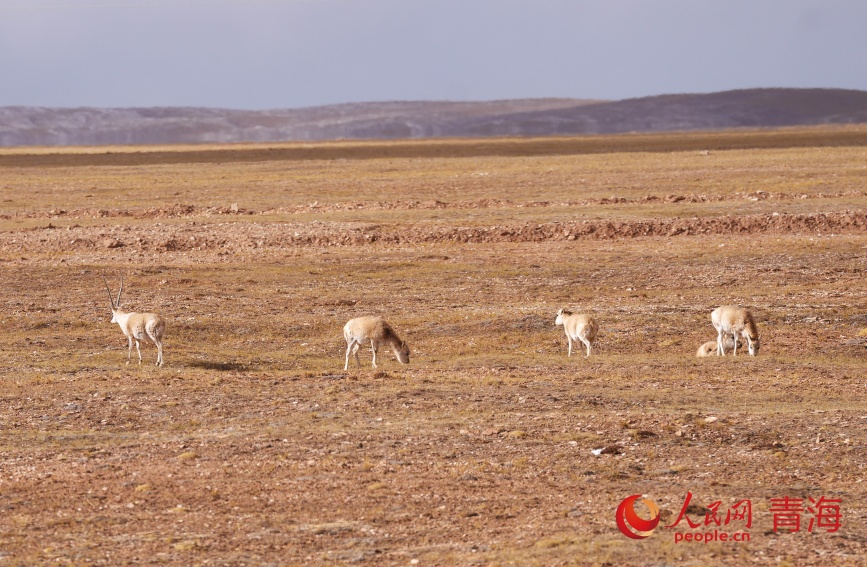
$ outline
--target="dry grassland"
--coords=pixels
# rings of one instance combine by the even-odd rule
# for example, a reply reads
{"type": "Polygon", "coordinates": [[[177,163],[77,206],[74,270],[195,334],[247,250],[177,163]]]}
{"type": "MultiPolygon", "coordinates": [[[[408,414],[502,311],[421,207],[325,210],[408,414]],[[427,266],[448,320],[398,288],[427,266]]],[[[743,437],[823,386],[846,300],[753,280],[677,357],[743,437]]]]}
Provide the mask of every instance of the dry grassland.
{"type": "MultiPolygon", "coordinates": [[[[336,565],[862,565],[867,554],[865,466],[867,462],[867,128],[578,139],[362,143],[223,147],[0,150],[0,561],[10,564],[336,565]],[[164,369],[155,369],[153,345],[142,345],[145,367],[126,366],[126,341],[111,317],[101,274],[114,283],[125,273],[125,307],[161,313],[168,321],[164,369]],[[383,314],[412,348],[411,365],[400,366],[386,349],[378,369],[343,367],[342,324],[360,314],[383,314]],[[755,314],[763,343],[758,357],[694,358],[698,345],[715,338],[709,311],[724,302],[745,305],[755,314]],[[674,523],[690,491],[690,519],[702,524],[713,501],[723,513],[743,498],[752,501],[750,542],[673,543],[675,534],[711,532],[674,523]],[[839,498],[840,530],[807,529],[808,512],[798,533],[774,533],[770,498],[839,498]],[[644,494],[662,508],[662,523],[647,540],[628,540],[615,526],[615,508],[631,494],[644,494]],[[566,357],[566,338],[553,319],[561,306],[594,313],[601,332],[592,358],[566,357]]],[[[744,529],[740,521],[720,531],[744,529]]]]}

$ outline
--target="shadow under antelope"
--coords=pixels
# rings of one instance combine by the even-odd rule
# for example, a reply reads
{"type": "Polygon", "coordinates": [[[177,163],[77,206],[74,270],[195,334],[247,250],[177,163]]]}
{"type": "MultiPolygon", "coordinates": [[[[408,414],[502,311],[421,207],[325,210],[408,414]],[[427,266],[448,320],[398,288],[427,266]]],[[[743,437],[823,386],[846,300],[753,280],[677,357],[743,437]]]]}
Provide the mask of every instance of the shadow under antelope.
{"type": "Polygon", "coordinates": [[[134,341],[138,354],[140,366],[142,362],[140,340],[148,339],[156,345],[158,351],[156,365],[160,367],[163,365],[163,354],[162,341],[166,326],[165,320],[160,316],[154,313],[145,313],[127,312],[120,309],[123,286],[123,276],[121,276],[120,287],[116,302],[112,297],[111,291],[104,276],[103,278],[109,296],[112,314],[111,322],[119,325],[124,334],[128,339],[128,365],[131,359],[131,351],[134,341]]]}

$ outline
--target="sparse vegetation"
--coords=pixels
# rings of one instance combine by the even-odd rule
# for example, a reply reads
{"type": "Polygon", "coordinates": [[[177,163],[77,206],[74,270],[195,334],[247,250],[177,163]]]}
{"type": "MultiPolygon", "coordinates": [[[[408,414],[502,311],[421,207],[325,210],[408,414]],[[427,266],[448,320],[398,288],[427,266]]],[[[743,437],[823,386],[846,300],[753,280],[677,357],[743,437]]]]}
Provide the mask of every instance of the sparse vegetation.
{"type": "Polygon", "coordinates": [[[797,131],[658,136],[658,151],[632,152],[636,137],[550,141],[564,151],[540,153],[532,140],[452,141],[444,157],[436,143],[317,144],[317,158],[299,160],[279,150],[215,147],[207,160],[187,159],[201,150],[160,148],[162,157],[117,148],[48,154],[0,149],[0,329],[0,504],[0,553],[14,563],[246,563],[499,565],[733,563],[857,566],[867,551],[857,520],[867,509],[864,473],[867,348],[864,277],[867,260],[867,146],[828,143],[840,130],[797,131]],[[688,489],[699,506],[748,498],[754,502],[753,540],[746,544],[676,545],[665,527],[639,543],[621,536],[613,519],[618,502],[630,494],[648,494],[674,522],[688,489]],[[127,343],[110,322],[101,274],[122,269],[137,292],[128,298],[130,309],[159,312],[168,322],[165,367],[119,368],[127,343]],[[413,348],[411,366],[380,356],[378,369],[344,370],[343,323],[360,314],[382,314],[413,348]],[[842,499],[843,526],[839,533],[773,535],[768,497],[824,495],[842,499]],[[695,358],[695,346],[716,337],[708,313],[728,302],[749,307],[761,330],[761,356],[695,358]],[[552,316],[564,304],[591,308],[601,330],[590,359],[565,357],[566,339],[552,316]],[[769,149],[715,149],[749,143],[754,135],[814,141],[769,149]],[[124,154],[129,162],[99,163],[106,150],[124,154]],[[569,152],[585,144],[602,144],[596,153],[569,152]],[[490,144],[508,146],[512,154],[482,151],[490,144]]]}

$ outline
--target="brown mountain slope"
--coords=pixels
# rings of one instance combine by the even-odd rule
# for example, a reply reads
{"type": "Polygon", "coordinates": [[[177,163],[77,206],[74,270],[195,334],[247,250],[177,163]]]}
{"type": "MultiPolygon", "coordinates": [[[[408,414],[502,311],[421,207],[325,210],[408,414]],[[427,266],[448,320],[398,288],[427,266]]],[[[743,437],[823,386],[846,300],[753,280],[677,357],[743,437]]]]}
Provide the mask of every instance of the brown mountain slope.
{"type": "Polygon", "coordinates": [[[626,100],[597,105],[481,118],[454,126],[455,134],[466,135],[527,135],[582,134],[692,130],[713,130],[744,127],[773,127],[867,122],[867,91],[832,89],[751,89],[698,95],[692,94],[666,95],[626,100]]]}

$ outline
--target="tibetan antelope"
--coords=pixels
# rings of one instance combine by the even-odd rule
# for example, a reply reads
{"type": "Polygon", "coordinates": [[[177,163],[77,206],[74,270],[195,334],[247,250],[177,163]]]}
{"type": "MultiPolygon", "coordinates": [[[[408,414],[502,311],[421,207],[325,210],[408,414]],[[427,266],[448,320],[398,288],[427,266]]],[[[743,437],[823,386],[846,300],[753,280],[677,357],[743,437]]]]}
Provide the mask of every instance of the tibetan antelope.
{"type": "MultiPolygon", "coordinates": [[[[696,352],[696,357],[718,356],[718,345],[716,340],[712,341],[709,341],[701,345],[696,352]]],[[[732,350],[734,347],[734,342],[730,336],[725,336],[723,346],[725,350],[732,350]]]]}
{"type": "Polygon", "coordinates": [[[343,331],[347,346],[344,371],[348,369],[350,355],[354,354],[357,364],[361,367],[358,351],[363,342],[369,342],[372,350],[372,366],[376,368],[376,356],[378,348],[383,345],[387,345],[391,347],[398,361],[403,364],[409,364],[410,351],[406,342],[402,341],[390,325],[381,318],[372,316],[364,316],[349,320],[345,325],[343,331]]]}
{"type": "Polygon", "coordinates": [[[596,339],[598,328],[597,323],[593,317],[585,314],[575,314],[565,309],[560,309],[557,314],[555,325],[563,325],[568,341],[568,356],[571,356],[573,340],[580,340],[586,347],[587,352],[585,358],[591,354],[591,348],[596,339]]]}
{"type": "Polygon", "coordinates": [[[733,343],[733,353],[736,357],[739,336],[745,338],[748,344],[748,351],[751,356],[755,356],[759,352],[760,343],[757,328],[752,315],[745,309],[735,306],[720,306],[711,313],[711,321],[718,333],[717,344],[718,355],[725,356],[724,341],[726,337],[731,336],[733,343]]]}
{"type": "Polygon", "coordinates": [[[126,312],[121,309],[121,298],[123,287],[123,276],[121,276],[120,287],[116,302],[112,297],[107,281],[103,277],[110,300],[112,315],[111,322],[119,325],[124,334],[128,339],[128,357],[127,366],[130,362],[132,345],[134,341],[137,350],[140,364],[143,362],[140,349],[140,340],[150,339],[156,346],[158,351],[156,365],[161,367],[163,363],[162,341],[166,326],[164,319],[159,315],[152,313],[144,313],[126,312]]]}

